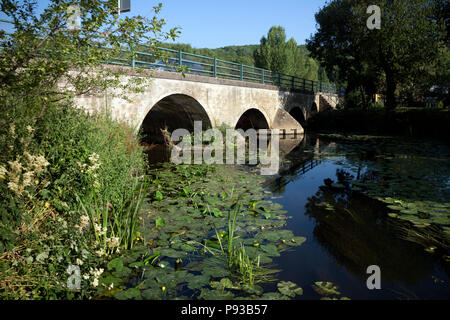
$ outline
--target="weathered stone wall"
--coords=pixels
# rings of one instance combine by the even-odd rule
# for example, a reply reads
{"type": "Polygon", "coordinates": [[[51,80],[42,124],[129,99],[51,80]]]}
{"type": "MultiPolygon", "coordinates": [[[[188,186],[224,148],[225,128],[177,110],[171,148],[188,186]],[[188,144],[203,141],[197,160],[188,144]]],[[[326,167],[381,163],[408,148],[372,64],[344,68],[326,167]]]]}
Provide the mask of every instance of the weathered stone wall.
{"type": "Polygon", "coordinates": [[[127,100],[113,96],[106,92],[99,96],[82,96],[75,99],[75,104],[89,111],[96,112],[107,109],[114,118],[124,120],[138,130],[149,111],[163,98],[176,94],[194,98],[202,107],[208,116],[213,127],[223,124],[234,128],[243,113],[248,110],[253,108],[258,110],[265,116],[270,128],[284,129],[289,132],[296,128],[300,132],[304,131],[301,126],[287,113],[296,107],[300,107],[307,119],[312,112],[313,103],[317,104],[318,109],[321,110],[321,102],[320,98],[323,94],[314,95],[297,91],[281,90],[275,86],[222,79],[186,74],[184,78],[180,73],[160,71],[135,72],[132,68],[124,68],[125,77],[154,77],[142,93],[129,95],[127,100]]]}

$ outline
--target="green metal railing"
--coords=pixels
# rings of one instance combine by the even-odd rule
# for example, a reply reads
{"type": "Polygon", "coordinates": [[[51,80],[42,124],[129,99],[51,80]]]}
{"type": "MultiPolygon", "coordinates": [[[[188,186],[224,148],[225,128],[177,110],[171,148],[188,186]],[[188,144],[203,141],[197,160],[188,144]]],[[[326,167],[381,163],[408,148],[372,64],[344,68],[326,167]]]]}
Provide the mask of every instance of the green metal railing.
{"type": "Polygon", "coordinates": [[[218,78],[236,80],[277,86],[281,88],[286,88],[300,90],[307,92],[339,93],[343,89],[332,83],[309,80],[264,69],[206,56],[198,55],[192,53],[160,47],[156,48],[163,53],[163,59],[156,60],[157,55],[148,52],[138,51],[131,55],[131,59],[115,59],[112,61],[105,61],[105,63],[141,68],[171,71],[175,71],[182,66],[187,67],[185,73],[218,78]]]}
{"type": "MultiPolygon", "coordinates": [[[[218,78],[236,80],[270,85],[307,92],[318,92],[342,94],[342,88],[332,83],[310,80],[255,67],[224,60],[166,48],[158,47],[157,49],[162,52],[162,56],[151,52],[139,51],[131,52],[123,49],[124,55],[107,61],[103,61],[104,63],[131,67],[136,68],[152,69],[170,71],[176,71],[181,67],[187,67],[184,71],[185,73],[218,78]]],[[[0,22],[11,23],[11,21],[0,19],[0,22]]],[[[146,46],[140,45],[141,50],[146,46]]]]}

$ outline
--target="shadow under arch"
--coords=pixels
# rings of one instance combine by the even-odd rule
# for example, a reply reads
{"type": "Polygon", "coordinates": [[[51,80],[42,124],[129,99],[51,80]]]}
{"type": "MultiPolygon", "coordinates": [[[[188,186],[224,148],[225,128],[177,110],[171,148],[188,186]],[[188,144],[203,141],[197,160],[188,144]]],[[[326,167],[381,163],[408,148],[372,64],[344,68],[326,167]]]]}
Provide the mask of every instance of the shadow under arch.
{"type": "Polygon", "coordinates": [[[311,107],[311,115],[313,115],[317,113],[319,112],[317,111],[319,111],[316,103],[314,102],[311,107]]]}
{"type": "Polygon", "coordinates": [[[236,124],[235,129],[241,129],[245,130],[250,129],[252,128],[256,130],[263,129],[269,129],[269,125],[263,113],[257,109],[253,108],[251,108],[244,112],[241,116],[236,124]]]}
{"type": "Polygon", "coordinates": [[[305,127],[306,121],[306,120],[301,108],[299,107],[295,107],[291,109],[289,113],[302,127],[305,127]]]}
{"type": "Polygon", "coordinates": [[[145,146],[148,153],[152,152],[152,156],[148,156],[151,162],[163,162],[168,161],[168,156],[167,152],[168,148],[166,137],[163,131],[167,130],[168,134],[177,129],[185,129],[191,132],[194,130],[194,121],[202,121],[202,131],[212,127],[211,122],[207,113],[201,104],[197,100],[190,96],[183,94],[171,94],[158,101],[148,112],[141,125],[142,137],[141,143],[145,146]]]}

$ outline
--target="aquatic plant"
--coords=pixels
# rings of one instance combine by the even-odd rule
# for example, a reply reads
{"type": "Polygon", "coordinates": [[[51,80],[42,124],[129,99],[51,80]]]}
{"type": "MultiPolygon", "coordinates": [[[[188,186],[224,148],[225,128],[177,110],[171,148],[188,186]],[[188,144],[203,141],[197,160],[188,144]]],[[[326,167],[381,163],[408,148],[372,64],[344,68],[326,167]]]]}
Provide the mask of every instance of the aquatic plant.
{"type": "Polygon", "coordinates": [[[89,218],[98,247],[105,250],[109,254],[117,252],[120,249],[131,249],[137,237],[136,228],[137,221],[144,199],[146,192],[146,183],[139,178],[135,178],[134,183],[131,187],[136,193],[127,193],[116,206],[112,206],[109,202],[107,198],[101,198],[95,193],[94,193],[82,200],[77,196],[80,207],[84,214],[89,218]]]}

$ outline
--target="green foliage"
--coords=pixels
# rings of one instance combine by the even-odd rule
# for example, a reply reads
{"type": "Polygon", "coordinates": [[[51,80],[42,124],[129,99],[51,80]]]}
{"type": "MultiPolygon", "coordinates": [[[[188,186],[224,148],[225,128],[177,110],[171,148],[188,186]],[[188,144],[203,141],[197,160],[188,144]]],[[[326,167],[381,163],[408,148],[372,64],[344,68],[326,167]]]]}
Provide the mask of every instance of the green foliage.
{"type": "Polygon", "coordinates": [[[119,57],[131,60],[131,54],[124,55],[123,50],[133,49],[135,43],[144,42],[158,55],[157,44],[160,40],[173,39],[178,35],[176,28],[166,32],[161,31],[166,21],[157,17],[162,4],[153,7],[154,19],[139,16],[122,18],[113,13],[117,5],[114,1],[106,0],[92,1],[52,0],[42,13],[37,13],[37,3],[33,0],[24,0],[20,1],[6,0],[1,2],[0,10],[5,18],[13,22],[12,33],[0,32],[0,96],[3,100],[12,94],[17,97],[39,100],[43,112],[48,101],[57,101],[81,94],[101,92],[108,87],[120,87],[126,91],[139,90],[145,81],[136,79],[123,83],[119,78],[122,70],[104,65],[101,61],[110,61],[119,57]],[[72,5],[78,6],[80,12],[81,28],[74,30],[70,29],[67,22],[71,13],[68,9],[72,5]],[[56,86],[62,83],[66,86],[56,86]]]}
{"type": "Polygon", "coordinates": [[[201,48],[193,48],[191,45],[187,44],[178,43],[174,44],[168,43],[164,43],[163,46],[167,48],[175,50],[179,50],[199,55],[210,57],[214,57],[218,59],[239,63],[250,66],[254,66],[255,64],[253,54],[257,47],[257,45],[231,46],[220,48],[215,49],[201,48]]]}
{"type": "MultiPolygon", "coordinates": [[[[227,46],[227,47],[213,49],[203,48],[194,48],[188,44],[176,44],[164,43],[163,46],[167,48],[209,57],[214,57],[218,59],[242,64],[253,67],[262,67],[270,70],[271,68],[255,62],[255,55],[258,49],[260,51],[260,45],[227,46]]],[[[324,68],[319,65],[318,61],[310,57],[305,45],[301,45],[297,46],[295,40],[291,39],[289,43],[289,54],[285,56],[287,60],[285,69],[283,72],[289,75],[293,75],[298,77],[316,81],[328,81],[328,78],[324,68]],[[292,46],[296,46],[295,50],[292,46]]],[[[144,51],[148,49],[142,48],[144,51]]]]}
{"type": "Polygon", "coordinates": [[[106,115],[91,116],[66,104],[48,106],[46,116],[39,121],[21,116],[29,105],[25,104],[2,112],[2,125],[0,131],[0,191],[1,214],[0,229],[0,263],[3,282],[0,288],[0,295],[10,298],[78,298],[89,297],[92,293],[92,288],[98,285],[98,279],[106,255],[113,253],[117,248],[131,248],[136,237],[135,226],[144,190],[141,189],[146,164],[144,156],[132,131],[126,125],[113,121],[106,115]],[[73,292],[66,290],[67,266],[78,264],[86,279],[82,278],[82,290],[73,292]],[[15,252],[14,258],[9,254],[15,252]],[[77,201],[77,196],[82,204],[77,201]]]}
{"type": "Polygon", "coordinates": [[[368,6],[372,4],[370,1],[334,0],[324,6],[315,16],[319,29],[307,42],[307,46],[313,57],[319,59],[320,63],[324,66],[329,74],[335,73],[338,80],[348,84],[347,91],[360,94],[355,104],[366,106],[374,94],[378,92],[386,92],[386,107],[392,109],[396,107],[396,95],[409,96],[417,96],[419,92],[428,91],[436,83],[431,77],[443,52],[445,33],[443,29],[443,20],[439,18],[440,9],[437,5],[439,1],[416,0],[412,1],[381,1],[377,3],[381,10],[381,29],[369,30],[366,25],[366,20],[370,17],[366,12],[368,6]]]}
{"type": "Polygon", "coordinates": [[[305,46],[298,46],[295,40],[291,37],[287,42],[284,28],[280,26],[273,26],[269,31],[267,37],[263,37],[259,46],[254,52],[255,65],[258,67],[281,73],[311,80],[327,81],[328,79],[324,71],[315,60],[309,57],[309,53],[305,46]]]}

